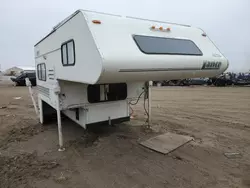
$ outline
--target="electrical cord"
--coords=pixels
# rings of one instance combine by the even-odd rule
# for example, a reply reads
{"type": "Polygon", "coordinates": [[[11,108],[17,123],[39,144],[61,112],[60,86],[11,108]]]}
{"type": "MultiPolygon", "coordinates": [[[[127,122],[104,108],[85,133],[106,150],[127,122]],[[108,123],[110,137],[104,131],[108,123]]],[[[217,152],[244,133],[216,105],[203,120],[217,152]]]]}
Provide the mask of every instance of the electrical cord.
{"type": "Polygon", "coordinates": [[[149,122],[149,114],[146,108],[146,101],[147,99],[149,103],[149,94],[148,96],[149,92],[148,94],[149,86],[148,82],[146,82],[145,84],[145,88],[144,92],[145,90],[144,101],[144,105],[143,103],[144,110],[147,116],[147,119],[146,119],[144,124],[148,124],[146,123],[149,122]]]}
{"type": "MultiPolygon", "coordinates": [[[[136,102],[134,103],[129,102],[130,105],[136,105],[139,101],[140,97],[141,99],[142,94],[144,94],[144,105],[143,103],[144,110],[147,116],[147,118],[145,122],[145,125],[149,120],[149,114],[147,109],[146,108],[146,102],[147,98],[149,101],[148,96],[148,86],[149,88],[148,83],[145,83],[144,91],[140,94],[136,102]]],[[[130,107],[131,111],[132,109],[132,113],[129,115],[133,114],[134,111],[133,110],[131,106],[130,107]]]]}
{"type": "Polygon", "coordinates": [[[134,112],[134,111],[132,107],[131,106],[131,105],[135,105],[139,102],[139,98],[140,99],[142,95],[145,91],[143,91],[139,96],[137,99],[138,100],[134,103],[129,102],[129,106],[131,110],[130,117],[134,112]]]}
{"type": "Polygon", "coordinates": [[[134,115],[134,111],[132,107],[130,106],[129,106],[131,110],[130,117],[133,113],[134,115]]]}
{"type": "Polygon", "coordinates": [[[147,118],[145,122],[145,123],[149,121],[149,114],[146,108],[146,98],[144,98],[144,110],[147,116],[147,118]]]}
{"type": "Polygon", "coordinates": [[[135,105],[139,102],[139,98],[140,99],[142,95],[145,91],[143,91],[139,96],[136,102],[134,103],[129,102],[130,105],[135,105]]]}

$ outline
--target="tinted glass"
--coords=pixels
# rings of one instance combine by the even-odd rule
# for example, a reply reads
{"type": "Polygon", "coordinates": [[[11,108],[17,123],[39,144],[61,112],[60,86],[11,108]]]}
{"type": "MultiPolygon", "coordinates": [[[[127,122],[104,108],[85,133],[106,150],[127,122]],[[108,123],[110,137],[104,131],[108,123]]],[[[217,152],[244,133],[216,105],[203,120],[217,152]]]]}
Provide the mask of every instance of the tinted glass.
{"type": "Polygon", "coordinates": [[[35,73],[27,73],[27,76],[30,77],[35,77],[36,76],[35,73]]]}
{"type": "Polygon", "coordinates": [[[161,54],[180,55],[195,55],[200,56],[203,54],[193,41],[184,39],[164,38],[160,37],[144,36],[136,35],[135,34],[134,39],[139,48],[143,53],[150,54],[161,54]]]}
{"type": "Polygon", "coordinates": [[[16,77],[17,78],[19,79],[24,77],[26,75],[22,74],[16,77]]]}

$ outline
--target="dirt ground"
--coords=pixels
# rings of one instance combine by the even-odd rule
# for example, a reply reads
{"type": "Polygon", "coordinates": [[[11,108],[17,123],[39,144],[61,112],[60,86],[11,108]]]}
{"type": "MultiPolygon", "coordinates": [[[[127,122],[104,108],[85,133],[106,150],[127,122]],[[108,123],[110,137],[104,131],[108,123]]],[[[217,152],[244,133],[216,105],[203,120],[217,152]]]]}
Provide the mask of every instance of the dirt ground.
{"type": "Polygon", "coordinates": [[[135,117],[131,122],[111,127],[102,127],[87,131],[69,120],[63,120],[63,129],[66,151],[62,152],[57,152],[58,146],[57,127],[55,122],[42,127],[38,122],[26,87],[14,87],[0,82],[0,188],[24,188],[28,187],[45,188],[79,188],[98,187],[116,188],[120,187],[129,188],[159,188],[164,187],[203,188],[245,188],[250,187],[250,87],[229,87],[225,88],[205,87],[169,87],[153,89],[153,105],[152,132],[144,128],[145,117],[142,101],[134,108],[135,117]],[[164,132],[171,132],[193,136],[195,140],[167,155],[154,152],[139,145],[139,141],[164,132]],[[235,154],[231,156],[224,155],[231,152],[235,154]]]}

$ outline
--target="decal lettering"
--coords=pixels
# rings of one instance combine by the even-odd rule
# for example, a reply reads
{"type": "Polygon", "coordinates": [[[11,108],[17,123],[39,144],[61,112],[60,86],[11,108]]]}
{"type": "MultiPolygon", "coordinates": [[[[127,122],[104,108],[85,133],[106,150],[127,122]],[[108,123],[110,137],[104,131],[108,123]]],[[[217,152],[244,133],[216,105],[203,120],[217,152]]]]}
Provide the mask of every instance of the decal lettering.
{"type": "Polygon", "coordinates": [[[211,61],[204,61],[203,64],[202,69],[211,69],[209,70],[214,69],[220,69],[222,63],[221,62],[211,61]]]}

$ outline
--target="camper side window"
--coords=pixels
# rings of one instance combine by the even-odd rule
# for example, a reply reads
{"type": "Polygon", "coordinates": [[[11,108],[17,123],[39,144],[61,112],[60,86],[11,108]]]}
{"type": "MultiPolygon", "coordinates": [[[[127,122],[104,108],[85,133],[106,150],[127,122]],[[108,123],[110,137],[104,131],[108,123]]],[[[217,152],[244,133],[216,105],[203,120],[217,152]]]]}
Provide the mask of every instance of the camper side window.
{"type": "Polygon", "coordinates": [[[63,66],[71,66],[75,65],[75,45],[74,40],[70,40],[62,44],[61,49],[61,57],[63,66]]]}
{"type": "Polygon", "coordinates": [[[42,64],[38,64],[37,67],[37,76],[39,80],[46,81],[46,67],[45,63],[40,63],[42,64]]]}

